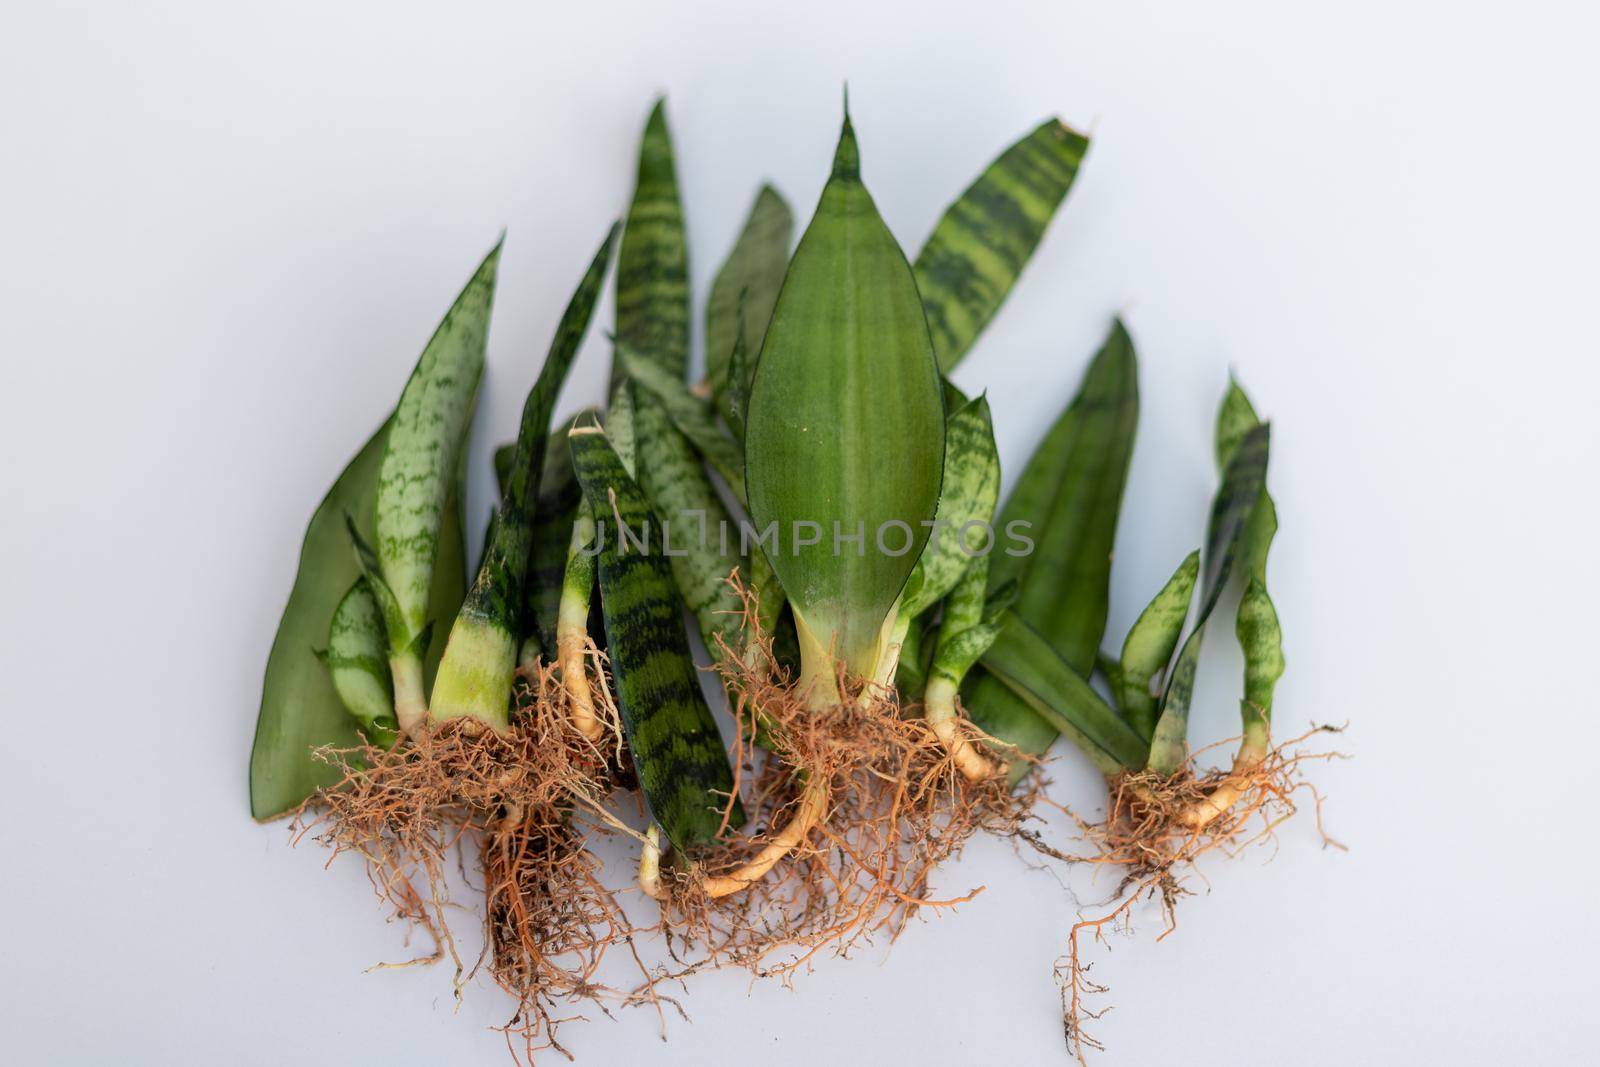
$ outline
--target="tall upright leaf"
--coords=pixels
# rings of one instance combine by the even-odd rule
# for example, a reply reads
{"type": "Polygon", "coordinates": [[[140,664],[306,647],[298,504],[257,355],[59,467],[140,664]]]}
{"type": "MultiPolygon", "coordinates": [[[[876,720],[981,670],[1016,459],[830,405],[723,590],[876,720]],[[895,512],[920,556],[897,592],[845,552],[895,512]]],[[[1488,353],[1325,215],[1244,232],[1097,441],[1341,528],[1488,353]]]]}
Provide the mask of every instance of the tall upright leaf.
{"type": "Polygon", "coordinates": [[[1188,714],[1205,626],[1220,596],[1240,551],[1242,535],[1262,493],[1270,448],[1270,426],[1262,423],[1245,433],[1228,461],[1209,516],[1203,567],[1200,610],[1170,670],[1150,751],[1149,769],[1164,774],[1176,773],[1187,759],[1187,732],[1188,714]]]}
{"type": "Polygon", "coordinates": [[[779,543],[767,553],[795,612],[812,691],[826,700],[833,678],[832,655],[858,676],[873,677],[886,641],[886,623],[929,533],[923,522],[932,518],[937,507],[944,452],[944,418],[938,369],[912,272],[861,180],[858,143],[847,114],[828,183],[792,261],[763,344],[749,400],[746,434],[747,484],[751,514],[759,529],[773,523],[779,543]],[[862,541],[835,543],[835,531],[862,541]]]}
{"type": "Polygon", "coordinates": [[[730,384],[728,372],[736,341],[742,341],[745,352],[758,352],[786,273],[794,227],[793,213],[784,198],[769,184],[763,184],[735,244],[713,281],[706,308],[706,338],[707,378],[721,407],[731,387],[740,394],[748,388],[748,379],[730,384]]]}
{"type": "Polygon", "coordinates": [[[376,574],[366,575],[385,616],[398,717],[402,730],[412,730],[426,714],[421,643],[429,625],[428,602],[446,500],[452,488],[481,375],[500,252],[499,244],[488,254],[428,342],[402,394],[388,433],[379,476],[376,504],[376,574]]]}
{"type": "Polygon", "coordinates": [[[1073,182],[1089,141],[1054,117],[1005,150],[947,210],[917,257],[915,271],[941,368],[947,371],[958,363],[1007,296],[1073,182]]]}
{"type": "MultiPolygon", "coordinates": [[[[1245,658],[1245,693],[1241,708],[1246,744],[1264,751],[1268,741],[1274,689],[1285,668],[1280,622],[1266,585],[1267,558],[1278,526],[1275,502],[1264,485],[1242,536],[1240,567],[1247,579],[1238,610],[1236,632],[1245,658]]],[[[1216,442],[1218,469],[1224,469],[1231,460],[1245,434],[1259,424],[1259,419],[1245,392],[1232,377],[1218,416],[1216,442]]]]}
{"type": "MultiPolygon", "coordinates": [[[[686,240],[672,145],[662,97],[653,106],[641,140],[635,192],[629,208],[618,258],[616,324],[616,336],[680,379],[686,376],[689,341],[689,290],[686,240]]],[[[613,367],[613,383],[620,379],[620,368],[613,367]]]]}
{"type": "Polygon", "coordinates": [[[587,330],[610,258],[618,227],[612,226],[567,305],[539,374],[526,399],[517,440],[495,524],[476,579],[454,623],[431,698],[430,715],[435,722],[466,716],[502,731],[506,727],[524,607],[524,585],[531,555],[536,502],[553,408],[587,330]]]}
{"type": "Polygon", "coordinates": [[[1076,395],[1029,460],[1000,514],[1001,529],[1019,521],[1031,524],[1028,536],[1036,543],[1031,553],[1017,556],[997,552],[991,564],[991,587],[1016,580],[1020,591],[1013,610],[1049,641],[1073,668],[1088,676],[1104,633],[1108,609],[1111,555],[1138,422],[1137,362],[1132,341],[1122,323],[1116,320],[1108,338],[1087,369],[1076,395]]]}
{"type": "Polygon", "coordinates": [[[684,849],[709,842],[717,834],[732,786],[731,770],[710,710],[703,695],[682,622],[681,603],[659,539],[660,525],[641,491],[602,432],[591,424],[574,427],[570,439],[577,474],[600,524],[612,526],[603,534],[598,569],[610,660],[628,745],[651,813],[676,848],[684,849]]]}

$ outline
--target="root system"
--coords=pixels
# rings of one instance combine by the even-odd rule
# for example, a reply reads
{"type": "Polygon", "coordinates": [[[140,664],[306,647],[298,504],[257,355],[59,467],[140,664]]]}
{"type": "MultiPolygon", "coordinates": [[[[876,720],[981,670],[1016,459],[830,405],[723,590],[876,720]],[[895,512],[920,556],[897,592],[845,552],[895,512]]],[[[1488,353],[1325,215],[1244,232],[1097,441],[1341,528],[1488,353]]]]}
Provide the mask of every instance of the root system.
{"type": "MultiPolygon", "coordinates": [[[[483,967],[517,1003],[504,1029],[514,1055],[529,1062],[545,1048],[565,1052],[556,1039],[557,1026],[587,1005],[600,1007],[624,995],[598,983],[597,974],[608,950],[621,944],[632,950],[633,927],[599,876],[600,862],[590,848],[593,837],[626,830],[603,807],[622,748],[616,708],[603,696],[594,706],[603,727],[593,740],[573,725],[566,693],[553,667],[540,666],[518,676],[510,730],[500,735],[465,719],[444,723],[391,750],[372,747],[320,751],[319,755],[342,770],[344,778],[303,810],[296,822],[297,838],[309,835],[333,850],[362,855],[375,889],[396,917],[428,933],[434,951],[400,966],[450,960],[456,994],[483,967]],[[450,929],[448,875],[475,847],[486,902],[484,949],[470,960],[463,956],[450,929]]],[[[609,692],[602,679],[593,692],[609,692]]]]}
{"type": "Polygon", "coordinates": [[[1132,909],[1143,900],[1159,904],[1164,925],[1159,941],[1175,930],[1177,901],[1189,892],[1185,883],[1199,857],[1217,850],[1230,857],[1257,844],[1274,840],[1275,830],[1298,811],[1297,795],[1312,798],[1319,833],[1327,846],[1344,848],[1322,829],[1322,797],[1302,773],[1304,763],[1341,757],[1339,752],[1304,752],[1299,746],[1316,734],[1337,732],[1343,728],[1320,726],[1257,755],[1244,750],[1229,770],[1199,771],[1193,755],[1184,771],[1172,776],[1130,771],[1109,780],[1109,814],[1104,821],[1092,823],[1071,815],[1094,852],[1089,855],[1066,856],[1051,849],[1041,849],[1070,862],[1112,866],[1120,870],[1120,881],[1100,914],[1080,918],[1070,930],[1066,955],[1057,964],[1057,977],[1062,989],[1064,1034],[1070,1051],[1083,1064],[1086,1052],[1103,1047],[1084,1027],[1104,1012],[1090,1009],[1089,999],[1108,990],[1088,977],[1091,965],[1084,959],[1086,940],[1106,944],[1106,931],[1131,927],[1132,909]]]}

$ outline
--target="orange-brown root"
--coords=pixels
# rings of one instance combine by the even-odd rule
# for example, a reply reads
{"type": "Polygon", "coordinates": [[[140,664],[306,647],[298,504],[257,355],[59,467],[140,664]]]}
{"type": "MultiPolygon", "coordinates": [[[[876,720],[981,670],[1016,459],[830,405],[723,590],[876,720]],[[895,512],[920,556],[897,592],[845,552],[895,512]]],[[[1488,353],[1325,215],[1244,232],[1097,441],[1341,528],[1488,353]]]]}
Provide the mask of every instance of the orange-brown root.
{"type": "Polygon", "coordinates": [[[343,780],[301,813],[296,827],[338,852],[352,851],[364,856],[377,894],[401,917],[429,933],[436,951],[414,962],[451,959],[457,996],[481,965],[516,1000],[516,1012],[504,1028],[515,1055],[529,1061],[542,1049],[562,1051],[554,1033],[567,1006],[621,996],[596,983],[596,974],[608,949],[631,938],[632,927],[599,876],[599,863],[588,847],[592,836],[611,832],[613,821],[604,809],[620,734],[614,708],[603,698],[596,703],[605,729],[598,744],[575,729],[565,691],[554,668],[538,665],[518,678],[510,730],[501,735],[461,720],[438,725],[394,749],[324,750],[318,754],[344,771],[343,780]],[[485,891],[485,950],[475,958],[463,958],[448,923],[447,870],[475,844],[485,891]]]}
{"type": "Polygon", "coordinates": [[[1158,941],[1175,929],[1177,900],[1187,893],[1183,875],[1203,854],[1219,850],[1230,856],[1254,844],[1272,839],[1277,827],[1297,812],[1296,794],[1307,793],[1314,799],[1318,830],[1327,845],[1344,848],[1321,830],[1321,794],[1302,776],[1303,763],[1340,757],[1338,752],[1303,752],[1297,747],[1317,733],[1338,732],[1339,727],[1317,727],[1274,748],[1245,746],[1228,771],[1196,771],[1193,758],[1182,772],[1168,777],[1149,772],[1128,772],[1109,779],[1110,811],[1104,822],[1092,823],[1073,817],[1096,851],[1091,855],[1065,857],[1072,861],[1121,867],[1122,876],[1105,913],[1081,919],[1070,929],[1066,954],[1056,967],[1062,990],[1064,1032],[1069,1049],[1082,1064],[1087,1051],[1103,1048],[1084,1028],[1102,1012],[1089,1010],[1086,999],[1107,989],[1088,978],[1089,964],[1084,961],[1085,937],[1104,944],[1106,929],[1128,925],[1134,905],[1143,900],[1158,900],[1166,926],[1158,941]]]}
{"type": "MultiPolygon", "coordinates": [[[[842,701],[819,709],[789,679],[763,642],[753,640],[745,650],[722,649],[718,667],[740,726],[735,781],[754,833],[728,830],[718,844],[662,868],[658,882],[665,928],[683,950],[674,979],[696,970],[733,964],[787,981],[823,951],[844,954],[882,934],[892,941],[921,907],[954,907],[981,890],[938,899],[929,892],[929,876],[979,829],[1012,833],[1025,817],[1027,798],[1017,799],[997,780],[969,782],[940,738],[924,719],[901,708],[893,694],[840,677],[842,701]]],[[[752,600],[746,592],[746,619],[755,618],[752,600]]]]}

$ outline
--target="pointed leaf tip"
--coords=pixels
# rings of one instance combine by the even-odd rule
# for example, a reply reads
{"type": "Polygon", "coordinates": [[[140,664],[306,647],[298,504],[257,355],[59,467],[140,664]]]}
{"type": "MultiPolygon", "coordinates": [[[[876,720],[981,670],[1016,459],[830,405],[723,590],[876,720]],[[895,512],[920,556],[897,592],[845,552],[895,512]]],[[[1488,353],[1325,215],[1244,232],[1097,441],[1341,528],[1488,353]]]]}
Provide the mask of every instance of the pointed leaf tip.
{"type": "Polygon", "coordinates": [[[847,109],[843,122],[832,170],[832,178],[858,182],[860,178],[860,167],[859,150],[852,124],[847,109]]]}

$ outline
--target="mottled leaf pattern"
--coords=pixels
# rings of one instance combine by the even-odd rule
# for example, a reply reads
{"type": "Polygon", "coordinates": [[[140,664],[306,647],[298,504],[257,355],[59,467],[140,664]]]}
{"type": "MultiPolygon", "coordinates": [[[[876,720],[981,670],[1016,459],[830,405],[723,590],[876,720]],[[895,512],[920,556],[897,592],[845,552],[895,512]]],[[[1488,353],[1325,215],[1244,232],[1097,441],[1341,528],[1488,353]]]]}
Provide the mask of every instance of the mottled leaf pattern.
{"type": "Polygon", "coordinates": [[[947,371],[957,364],[1006,298],[1072,183],[1088,145],[1087,139],[1053,118],[1007,149],[948,209],[916,259],[916,276],[941,368],[947,371]]]}
{"type": "Polygon", "coordinates": [[[1190,605],[1199,568],[1199,552],[1190,554],[1138,617],[1125,639],[1116,673],[1114,688],[1121,710],[1132,726],[1147,738],[1153,734],[1157,717],[1157,695],[1151,692],[1151,683],[1164,672],[1177,646],[1190,605]]]}
{"type": "Polygon", "coordinates": [[[979,553],[988,554],[987,536],[998,498],[1001,472],[987,397],[980,397],[953,410],[946,422],[944,476],[932,534],[918,562],[901,609],[901,615],[912,619],[935,604],[953,589],[979,553]]]}
{"type": "Polygon", "coordinates": [[[653,818],[661,825],[674,846],[685,849],[711,841],[721,824],[721,811],[732,789],[732,773],[710,710],[703,695],[683,625],[680,602],[667,559],[660,549],[660,524],[603,433],[592,427],[578,426],[570,437],[576,471],[592,509],[606,527],[598,567],[609,654],[629,749],[653,818]],[[618,525],[649,545],[647,552],[619,535],[618,525]]]}
{"type": "Polygon", "coordinates": [[[501,729],[506,725],[524,606],[524,587],[532,549],[535,508],[553,408],[590,323],[618,231],[613,225],[600,246],[566,308],[538,376],[525,401],[516,445],[505,479],[503,499],[477,577],[454,624],[431,699],[430,716],[438,721],[457,716],[470,716],[501,729]]]}
{"type": "Polygon", "coordinates": [[[1170,671],[1150,749],[1149,769],[1164,774],[1174,774],[1187,760],[1187,721],[1204,630],[1239,553],[1241,536],[1262,492],[1270,448],[1270,428],[1264,423],[1244,434],[1229,461],[1211,510],[1203,564],[1200,609],[1170,671]]]}
{"type": "Polygon", "coordinates": [[[618,343],[617,354],[630,382],[664,408],[673,426],[693,444],[695,448],[725,482],[740,501],[745,500],[744,457],[742,449],[718,424],[710,402],[695,394],[680,380],[673,378],[625,344],[618,343]]]}
{"type": "Polygon", "coordinates": [[[736,652],[740,647],[740,601],[726,579],[736,567],[748,582],[749,570],[741,556],[738,533],[690,443],[673,426],[662,404],[640,404],[636,412],[636,435],[643,460],[638,465],[638,480],[669,537],[662,545],[682,597],[696,619],[703,640],[709,652],[719,654],[718,637],[736,652]]]}
{"type": "MultiPolygon", "coordinates": [[[[629,345],[680,380],[686,376],[689,341],[689,283],[684,222],[675,169],[674,154],[662,99],[655,102],[641,140],[635,191],[628,213],[618,259],[616,322],[616,339],[629,345]]],[[[620,377],[620,368],[614,367],[613,383],[620,377]]]]}
{"type": "Polygon", "coordinates": [[[482,367],[500,251],[498,244],[486,257],[427,344],[405,388],[393,418],[380,471],[377,494],[375,547],[382,578],[393,598],[394,617],[385,619],[392,656],[415,654],[414,644],[428,622],[427,603],[446,500],[456,475],[460,449],[471,418],[482,367]]]}
{"type": "Polygon", "coordinates": [[[353,584],[335,611],[329,630],[327,650],[324,659],[340,699],[371,742],[386,746],[392,744],[399,733],[393,702],[393,685],[387,659],[387,641],[380,609],[364,578],[353,584]]]}

